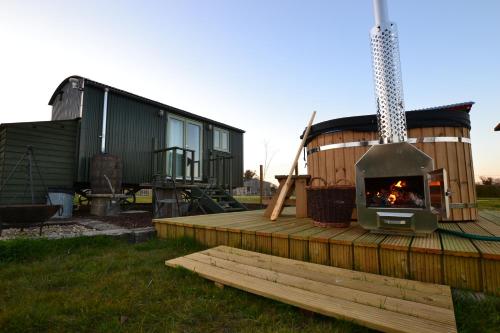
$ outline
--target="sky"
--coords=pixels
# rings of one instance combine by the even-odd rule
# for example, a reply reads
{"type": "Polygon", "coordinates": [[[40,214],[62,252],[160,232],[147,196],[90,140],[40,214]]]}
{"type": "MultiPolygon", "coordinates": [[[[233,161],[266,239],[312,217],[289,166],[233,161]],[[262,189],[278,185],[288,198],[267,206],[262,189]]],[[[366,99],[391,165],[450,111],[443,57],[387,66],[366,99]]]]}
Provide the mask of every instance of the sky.
{"type": "MultiPolygon", "coordinates": [[[[313,110],[318,111],[315,123],[340,117],[375,113],[369,34],[373,21],[371,0],[335,1],[234,0],[120,1],[0,1],[0,123],[51,119],[51,108],[46,104],[54,90],[63,79],[71,75],[79,75],[246,130],[244,168],[256,170],[264,163],[266,147],[269,156],[273,156],[266,178],[272,181],[274,174],[287,174],[300,142],[299,138],[313,110]]],[[[405,1],[389,0],[389,16],[398,25],[406,110],[470,101],[476,102],[471,111],[473,156],[476,176],[500,177],[500,133],[492,130],[500,120],[500,1],[431,0],[405,1]]],[[[299,167],[303,172],[305,162],[300,159],[299,167]]]]}

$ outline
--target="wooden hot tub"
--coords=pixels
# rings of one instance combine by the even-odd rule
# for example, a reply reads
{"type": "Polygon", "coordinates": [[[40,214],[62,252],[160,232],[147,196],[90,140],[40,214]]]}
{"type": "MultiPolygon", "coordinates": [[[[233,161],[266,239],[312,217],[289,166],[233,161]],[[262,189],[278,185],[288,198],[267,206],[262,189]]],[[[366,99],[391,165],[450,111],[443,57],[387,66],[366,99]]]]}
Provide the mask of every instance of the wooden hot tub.
{"type": "MultiPolygon", "coordinates": [[[[448,171],[449,188],[452,193],[450,200],[450,217],[447,221],[468,221],[477,219],[477,207],[470,137],[470,123],[469,112],[474,102],[470,102],[440,107],[407,112],[408,137],[410,142],[434,159],[435,169],[444,168],[448,171]]],[[[313,125],[306,143],[307,157],[307,168],[309,176],[322,178],[330,184],[339,183],[355,184],[355,163],[369,148],[373,144],[378,142],[377,125],[376,115],[360,116],[334,119],[313,125]]]]}

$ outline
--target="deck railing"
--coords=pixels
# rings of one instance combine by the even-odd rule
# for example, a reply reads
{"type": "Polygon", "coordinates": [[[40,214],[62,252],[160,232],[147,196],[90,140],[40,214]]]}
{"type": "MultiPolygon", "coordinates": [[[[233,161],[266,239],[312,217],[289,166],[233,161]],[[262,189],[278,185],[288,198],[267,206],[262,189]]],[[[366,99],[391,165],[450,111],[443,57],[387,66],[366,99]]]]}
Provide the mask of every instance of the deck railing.
{"type": "Polygon", "coordinates": [[[220,156],[211,157],[209,160],[209,178],[213,179],[216,185],[226,188],[232,189],[232,167],[233,155],[218,155],[220,156]]]}
{"type": "Polygon", "coordinates": [[[228,154],[222,155],[212,155],[204,162],[208,164],[208,168],[203,168],[207,174],[202,174],[200,161],[195,161],[195,150],[173,146],[172,147],[157,149],[153,149],[152,160],[152,173],[153,179],[163,179],[168,178],[185,183],[189,183],[193,184],[195,180],[207,181],[215,185],[228,189],[232,189],[232,172],[233,156],[228,154]],[[198,168],[198,175],[195,174],[195,168],[198,168]]]}
{"type": "Polygon", "coordinates": [[[195,151],[190,149],[178,147],[170,147],[166,148],[153,150],[153,177],[161,177],[159,178],[169,177],[175,180],[181,177],[183,183],[189,182],[194,183],[195,177],[195,164],[199,164],[199,161],[195,161],[195,151]],[[182,170],[178,170],[178,163],[179,154],[182,162],[180,165],[182,170]],[[167,161],[167,155],[169,159],[171,167],[169,168],[167,161]],[[187,179],[187,171],[190,171],[189,179],[187,179]],[[178,150],[183,153],[178,154],[178,150]],[[170,155],[167,153],[171,152],[170,155]]]}

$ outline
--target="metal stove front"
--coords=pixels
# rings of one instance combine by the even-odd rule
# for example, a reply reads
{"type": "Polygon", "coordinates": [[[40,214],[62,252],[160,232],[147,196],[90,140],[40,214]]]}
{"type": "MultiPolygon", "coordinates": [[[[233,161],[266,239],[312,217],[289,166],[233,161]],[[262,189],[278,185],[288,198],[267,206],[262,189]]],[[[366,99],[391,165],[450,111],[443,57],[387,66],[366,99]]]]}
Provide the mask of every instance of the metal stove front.
{"type": "Polygon", "coordinates": [[[368,151],[356,164],[356,201],[358,221],[363,228],[376,232],[406,234],[414,235],[433,232],[437,228],[438,214],[447,216],[449,208],[446,178],[446,170],[434,170],[433,159],[406,141],[373,146],[368,151]]]}

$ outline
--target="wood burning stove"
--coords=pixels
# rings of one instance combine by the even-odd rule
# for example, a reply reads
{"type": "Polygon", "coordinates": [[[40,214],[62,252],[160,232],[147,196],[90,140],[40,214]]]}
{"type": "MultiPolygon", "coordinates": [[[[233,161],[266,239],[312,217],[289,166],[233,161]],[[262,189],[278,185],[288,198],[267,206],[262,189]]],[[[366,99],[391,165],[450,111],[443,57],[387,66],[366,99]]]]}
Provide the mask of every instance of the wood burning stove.
{"type": "Polygon", "coordinates": [[[445,170],[434,170],[434,163],[431,157],[407,142],[406,118],[404,108],[402,79],[400,66],[398,37],[396,25],[389,21],[386,0],[373,0],[374,8],[375,24],[370,33],[371,40],[379,138],[379,144],[371,147],[356,164],[356,204],[359,223],[365,228],[377,232],[393,232],[409,234],[423,234],[433,232],[437,227],[437,214],[449,214],[448,196],[445,170]]]}
{"type": "Polygon", "coordinates": [[[356,164],[356,204],[359,224],[363,227],[372,231],[388,233],[421,234],[430,233],[437,228],[438,214],[447,215],[449,206],[446,179],[446,173],[444,169],[434,170],[434,162],[430,157],[412,145],[406,142],[374,145],[356,164]]]}

